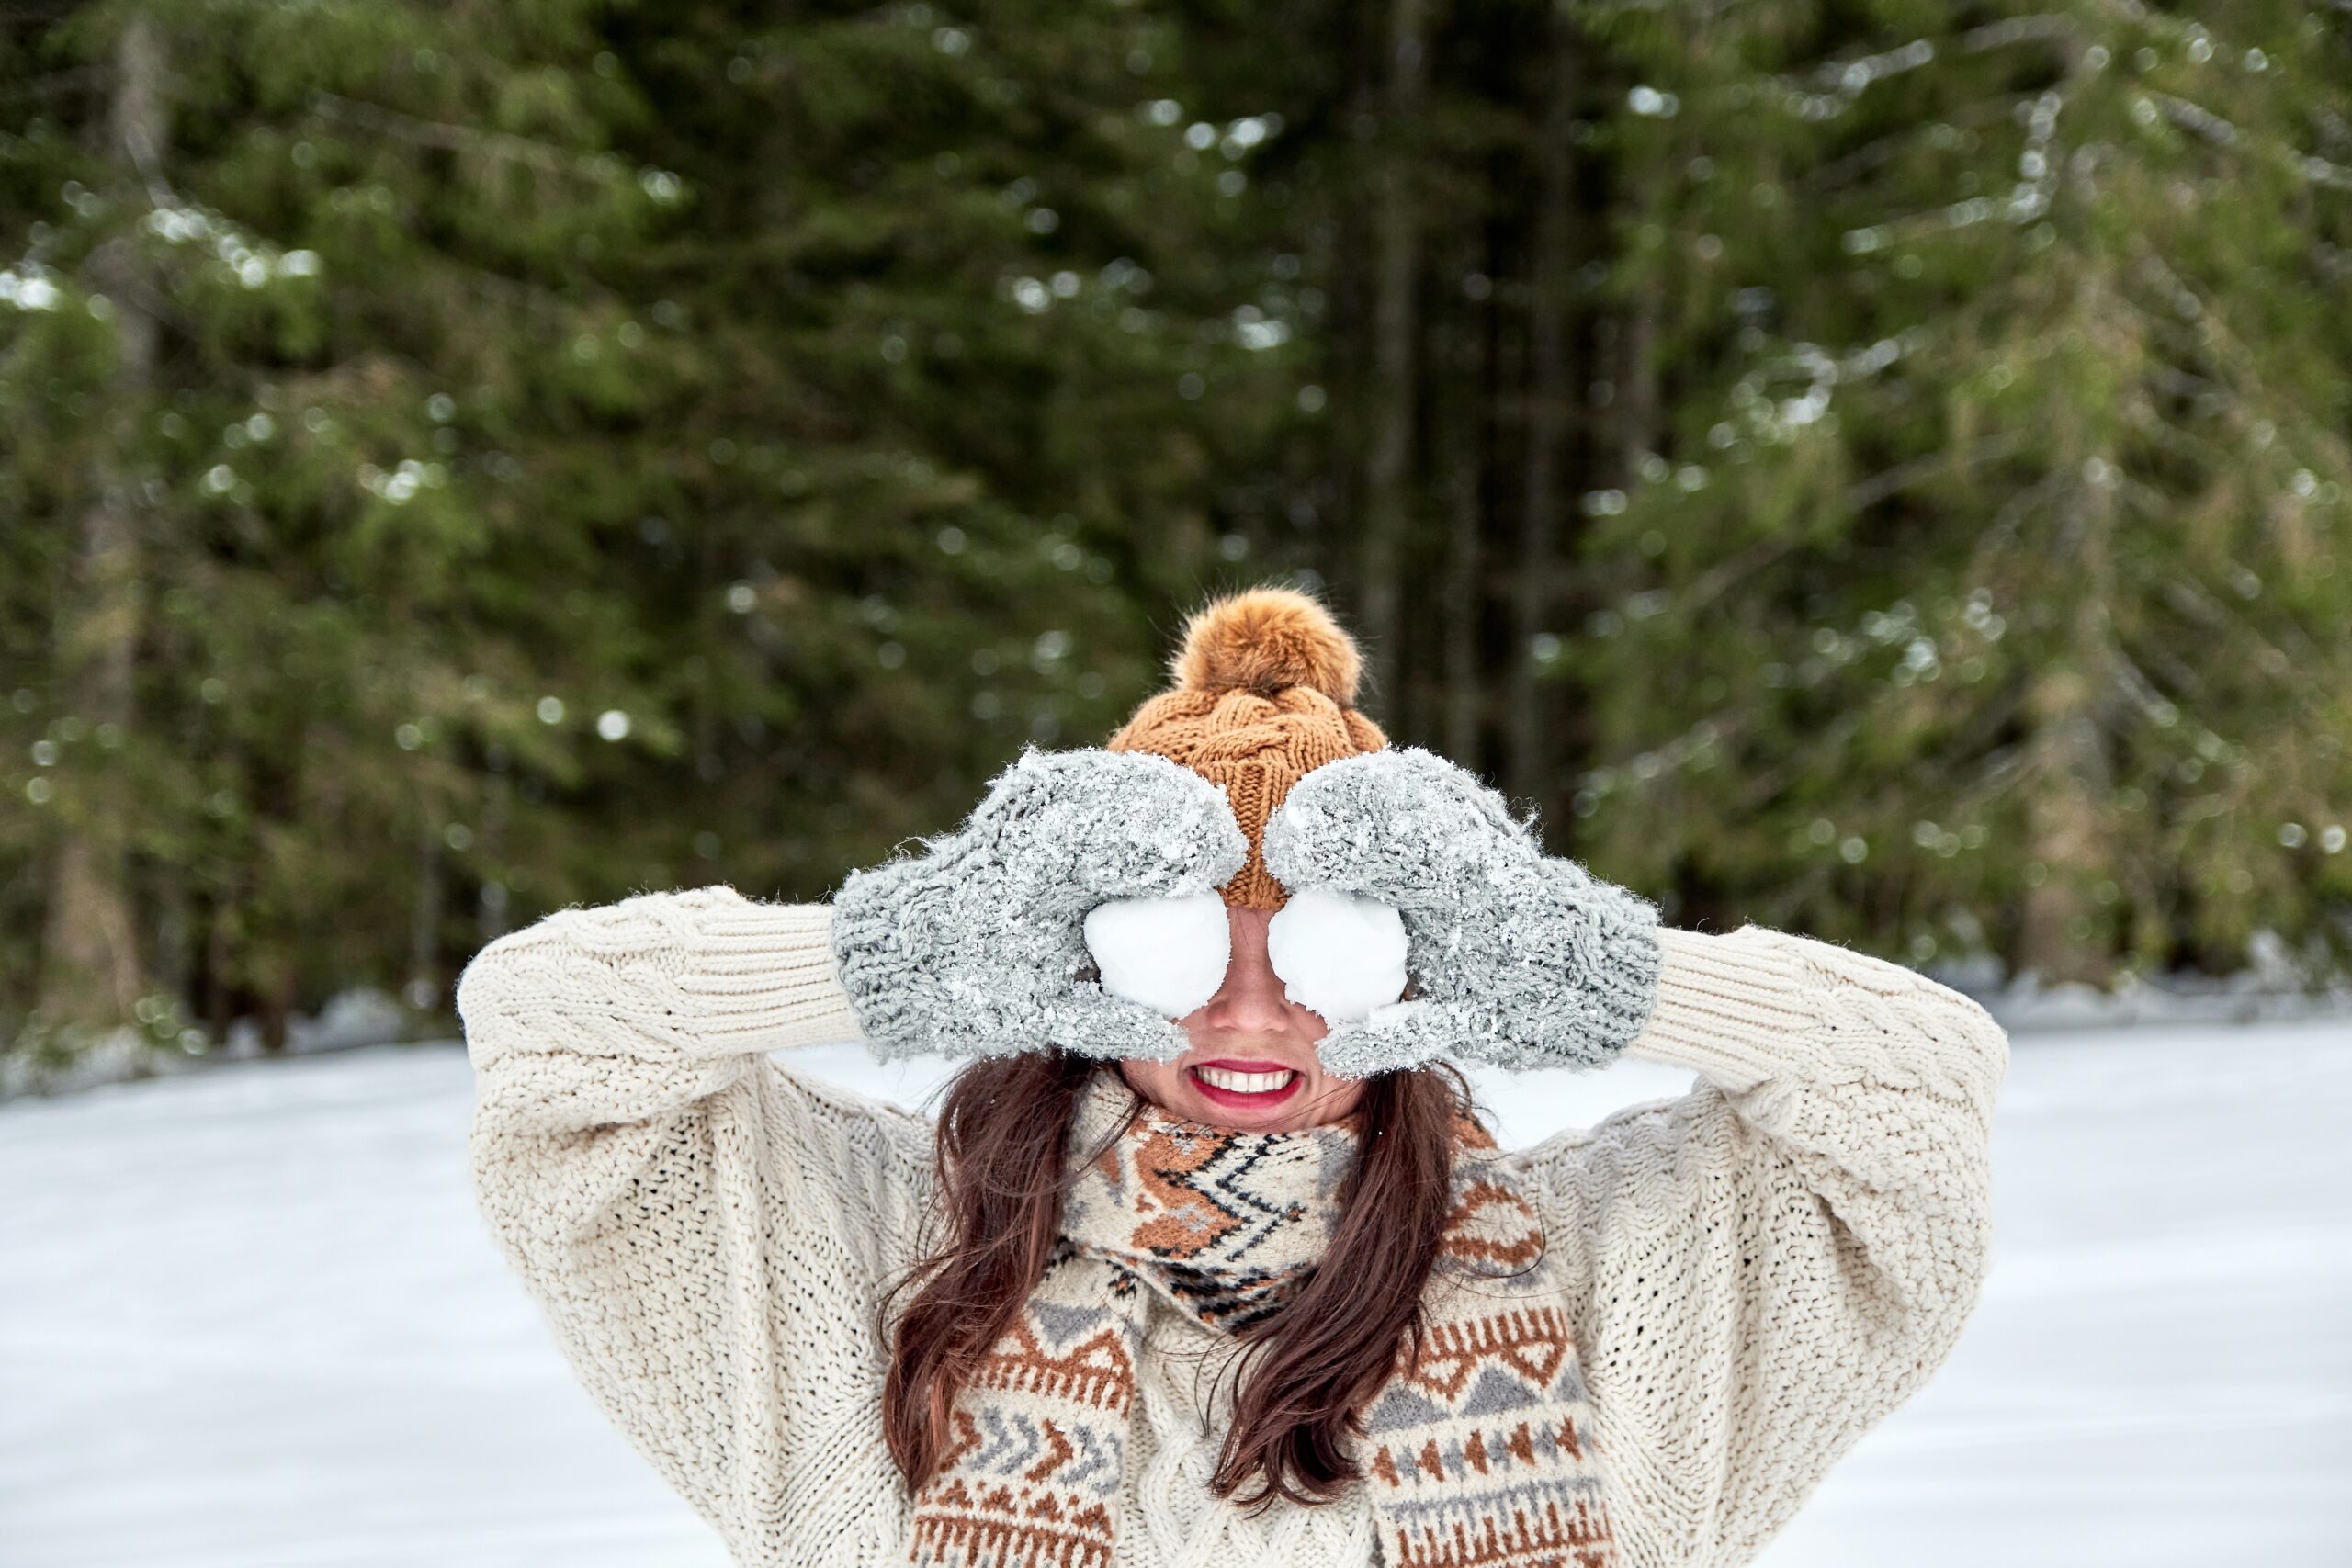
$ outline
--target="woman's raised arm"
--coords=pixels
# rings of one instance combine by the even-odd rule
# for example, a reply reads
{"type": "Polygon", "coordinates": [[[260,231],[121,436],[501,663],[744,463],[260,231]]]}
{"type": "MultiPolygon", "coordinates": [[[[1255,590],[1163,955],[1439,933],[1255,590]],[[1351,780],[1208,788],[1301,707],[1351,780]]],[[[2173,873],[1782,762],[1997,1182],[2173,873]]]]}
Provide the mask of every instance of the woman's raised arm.
{"type": "Polygon", "coordinates": [[[1915,1393],[1948,1356],[1976,1299],[1991,1257],[1989,1122],[2008,1055],[2005,1031],[1972,998],[1899,965],[1823,942],[1753,926],[1723,936],[1664,928],[1657,1007],[1630,1053],[1697,1070],[1702,1080],[1682,1099],[1635,1107],[1517,1156],[1555,1246],[1566,1249],[1573,1319],[1590,1391],[1600,1457],[1619,1483],[1616,1527],[1629,1567],[1747,1562],[1860,1436],[1915,1393]]]}
{"type": "Polygon", "coordinates": [[[880,1293],[913,1258],[930,1175],[931,1130],[921,1119],[775,1066],[762,1052],[859,1036],[829,947],[830,908],[759,903],[714,886],[561,911],[486,946],[463,974],[457,998],[479,1085],[470,1150],[479,1203],[500,1247],[548,1317],[567,1357],[608,1416],[746,1561],[782,1561],[785,1520],[798,1541],[829,1517],[841,1562],[880,1560],[904,1506],[883,1450],[879,1393],[886,1363],[873,1326],[880,1293]]]}

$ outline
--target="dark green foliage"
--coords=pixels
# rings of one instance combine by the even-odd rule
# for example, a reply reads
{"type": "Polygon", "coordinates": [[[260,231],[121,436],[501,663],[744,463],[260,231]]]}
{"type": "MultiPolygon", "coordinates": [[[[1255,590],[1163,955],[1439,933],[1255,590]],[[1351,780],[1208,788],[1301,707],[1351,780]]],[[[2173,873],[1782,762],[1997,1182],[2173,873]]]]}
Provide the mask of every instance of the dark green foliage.
{"type": "Polygon", "coordinates": [[[2352,364],[2343,355],[2344,257],[2321,237],[2352,201],[2341,26],[2296,6],[2243,5],[2192,18],[2090,6],[2006,18],[1979,7],[1890,6],[1831,37],[1768,9],[1710,31],[1705,51],[1628,21],[1611,34],[1679,110],[1623,122],[1623,155],[1648,172],[1623,286],[1657,301],[1668,420],[1625,487],[1593,499],[1596,556],[1645,563],[1577,649],[1577,669],[1601,703],[1605,754],[1638,756],[1589,775],[1584,795],[1608,852],[1662,875],[1678,863],[1760,918],[1919,958],[1992,943],[2049,975],[2236,962],[2262,926],[2343,953],[2352,643],[2339,630],[2352,563],[2352,364]]]}

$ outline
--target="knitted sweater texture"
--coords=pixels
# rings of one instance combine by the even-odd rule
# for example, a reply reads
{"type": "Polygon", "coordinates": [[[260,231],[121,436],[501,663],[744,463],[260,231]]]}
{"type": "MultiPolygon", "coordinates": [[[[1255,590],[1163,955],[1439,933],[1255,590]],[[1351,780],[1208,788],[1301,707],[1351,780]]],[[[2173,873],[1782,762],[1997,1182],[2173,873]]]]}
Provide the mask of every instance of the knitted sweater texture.
{"type": "MultiPolygon", "coordinates": [[[[806,1076],[764,1053],[859,1037],[830,951],[828,907],[762,903],[717,886],[562,911],[488,945],[465,972],[457,998],[479,1083],[471,1162],[481,1211],[580,1377],[621,1430],[750,1566],[903,1563],[911,1504],[883,1441],[880,1396],[888,1359],[875,1323],[880,1295],[931,1240],[932,1130],[927,1120],[806,1076]]],[[[1748,1562],[1861,1434],[1918,1390],[1951,1351],[1990,1262],[1989,1117],[2007,1062],[2005,1032],[1973,1000],[1901,966],[1813,939],[1752,926],[1721,936],[1665,927],[1657,1007],[1630,1052],[1701,1076],[1690,1094],[1633,1107],[1510,1156],[1564,1267],[1565,1302],[1587,1378],[1609,1513],[1625,1568],[1748,1562]]],[[[1359,1485],[1325,1506],[1245,1513],[1208,1493],[1229,1399],[1212,1330],[1168,1307],[1148,1322],[1117,1533],[1121,1568],[1364,1568],[1377,1562],[1370,1500],[1359,1485]]]]}

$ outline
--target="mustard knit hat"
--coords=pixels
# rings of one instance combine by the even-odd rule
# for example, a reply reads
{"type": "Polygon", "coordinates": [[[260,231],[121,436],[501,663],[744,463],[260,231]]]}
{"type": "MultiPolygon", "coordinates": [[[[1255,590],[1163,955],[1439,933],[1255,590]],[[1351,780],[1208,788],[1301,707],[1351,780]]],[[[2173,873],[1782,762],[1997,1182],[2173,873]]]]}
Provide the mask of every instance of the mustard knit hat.
{"type": "Polygon", "coordinates": [[[1114,751],[1144,751],[1164,756],[1223,785],[1250,845],[1249,860],[1218,891],[1229,906],[1278,909],[1289,896],[1263,867],[1261,840],[1265,822],[1300,776],[1327,761],[1385,747],[1384,732],[1352,706],[1363,666],[1357,645],[1321,603],[1296,589],[1261,587],[1216,598],[1189,617],[1181,649],[1169,663],[1174,687],[1147,700],[1105,745],[1114,751]]]}

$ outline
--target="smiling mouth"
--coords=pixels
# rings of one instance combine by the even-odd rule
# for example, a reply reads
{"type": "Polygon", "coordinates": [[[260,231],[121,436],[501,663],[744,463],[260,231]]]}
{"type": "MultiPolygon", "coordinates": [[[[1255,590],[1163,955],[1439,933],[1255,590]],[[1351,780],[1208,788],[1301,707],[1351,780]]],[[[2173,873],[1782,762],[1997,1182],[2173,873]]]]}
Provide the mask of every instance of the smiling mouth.
{"type": "Polygon", "coordinates": [[[1215,1104],[1233,1108],[1266,1108],[1280,1103],[1296,1090],[1305,1078],[1303,1073],[1273,1064],[1226,1062],[1198,1064],[1187,1070],[1197,1089],[1215,1104]]]}

